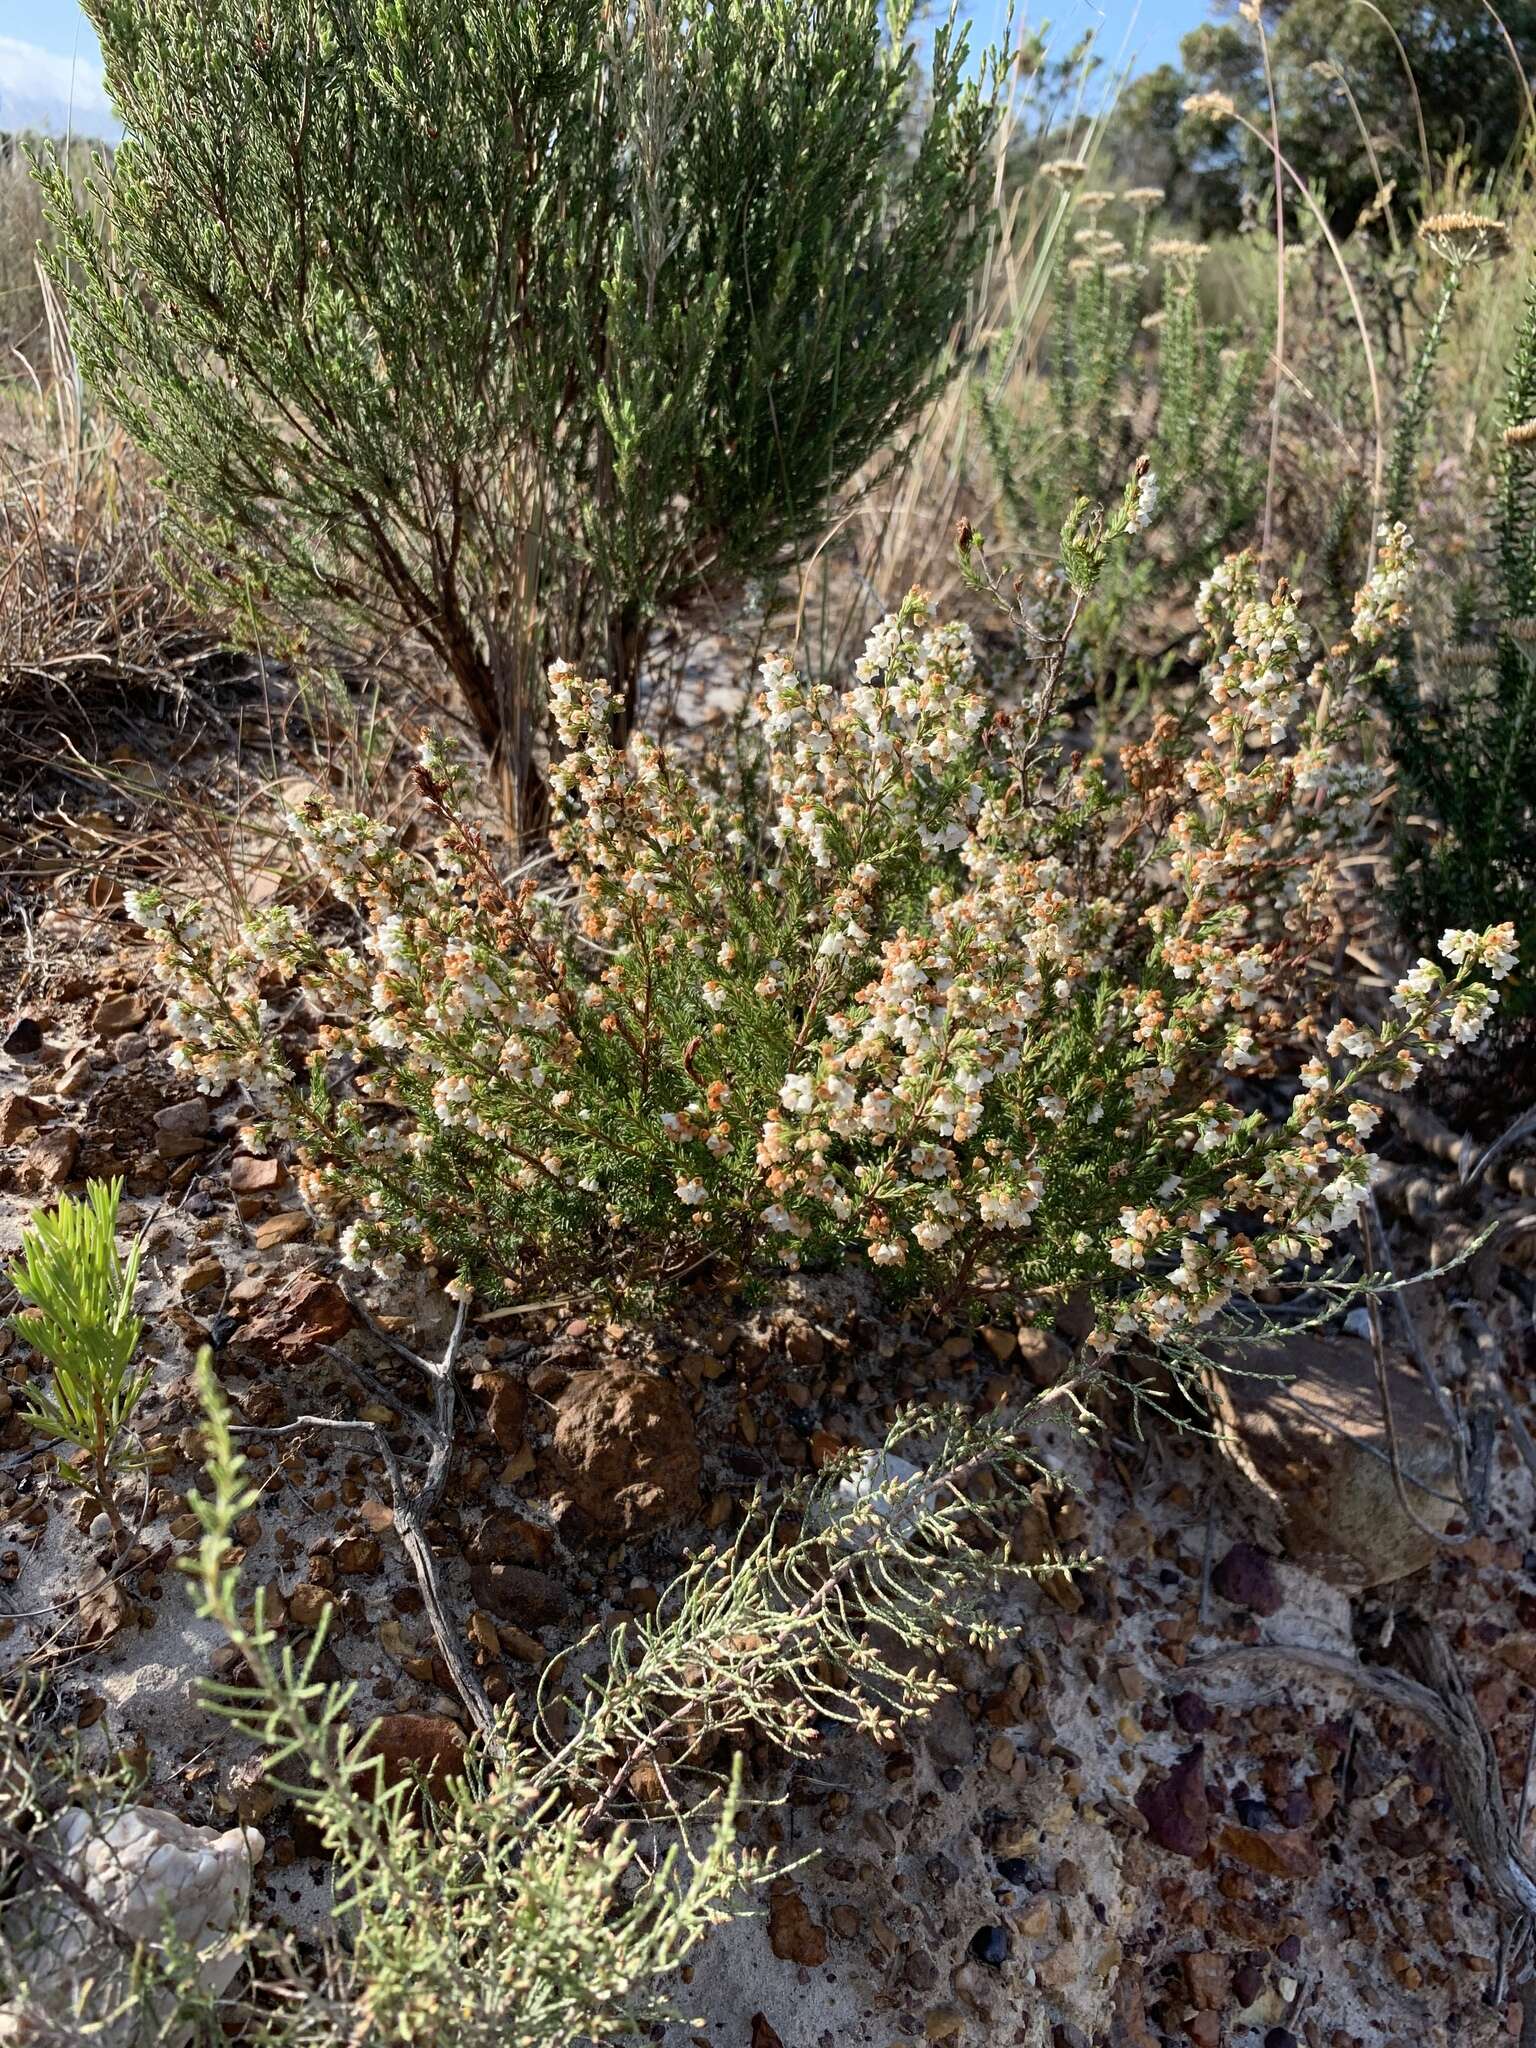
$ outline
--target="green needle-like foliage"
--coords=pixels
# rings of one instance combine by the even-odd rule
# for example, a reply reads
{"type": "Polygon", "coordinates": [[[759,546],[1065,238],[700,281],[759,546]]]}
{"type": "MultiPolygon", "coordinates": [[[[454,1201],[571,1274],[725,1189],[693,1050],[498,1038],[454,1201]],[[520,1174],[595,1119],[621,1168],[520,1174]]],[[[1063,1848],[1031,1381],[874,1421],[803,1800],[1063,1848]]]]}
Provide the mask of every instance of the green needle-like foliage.
{"type": "Polygon", "coordinates": [[[418,633],[444,663],[500,769],[510,804],[537,803],[541,678],[551,654],[601,664],[633,701],[647,625],[657,610],[780,562],[819,524],[827,501],[933,393],[985,228],[984,174],[994,107],[959,34],[939,29],[918,97],[909,7],[859,0],[200,0],[89,0],[126,138],[78,205],[57,161],[43,172],[62,237],[56,263],[85,372],[159,463],[186,524],[300,614],[418,633]]]}
{"type": "Polygon", "coordinates": [[[150,1376],[150,1368],[132,1369],[143,1325],[133,1311],[141,1248],[137,1240],[125,1261],[119,1254],[115,1235],[123,1182],[91,1182],[84,1202],[63,1196],[54,1212],[36,1215],[24,1233],[20,1258],[10,1267],[10,1278],[27,1310],[12,1325],[54,1368],[51,1389],[29,1388],[25,1419],[35,1429],[82,1452],[81,1465],[60,1464],[67,1478],[90,1490],[116,1526],[119,1520],[112,1478],[131,1464],[128,1436],[135,1408],[150,1376]]]}
{"type": "MultiPolygon", "coordinates": [[[[1149,204],[1161,196],[1148,191],[1110,214],[1097,204],[1110,196],[1090,193],[1077,201],[1057,261],[1055,319],[1041,360],[1039,386],[978,380],[976,400],[980,426],[1010,548],[1038,556],[1051,545],[1075,498],[1110,502],[1139,458],[1155,480],[1146,511],[1149,547],[1119,556],[1079,620],[1074,660],[1089,679],[1125,664],[1132,623],[1157,611],[1168,590],[1198,579],[1251,519],[1262,497],[1262,479],[1245,441],[1255,402],[1261,352],[1249,340],[1235,341],[1202,320],[1197,283],[1202,250],[1190,242],[1149,240],[1149,204]],[[1144,288],[1149,257],[1162,264],[1161,304],[1143,319],[1144,288]],[[1119,220],[1121,234],[1101,226],[1103,219],[1119,220]]],[[[1041,624],[1053,623],[1060,612],[1061,587],[1047,574],[1037,588],[1041,624]]]]}
{"type": "Polygon", "coordinates": [[[950,1688],[934,1668],[949,1643],[997,1644],[1003,1635],[992,1614],[998,1588],[1038,1567],[1010,1551],[1010,1536],[1048,1473],[1031,1452],[1027,1415],[1000,1410],[974,1421],[962,1411],[911,1411],[896,1418],[882,1450],[843,1458],[765,1523],[749,1522],[734,1540],[698,1559],[668,1587],[656,1611],[609,1641],[606,1668],[578,1704],[568,1699],[566,1676],[545,1685],[545,1715],[557,1697],[576,1724],[546,1766],[572,1785],[586,1785],[604,1812],[647,1766],[662,1800],[681,1815],[692,1805],[691,1785],[737,1743],[765,1737],[789,1754],[818,1753],[826,1726],[850,1727],[880,1739],[934,1706],[950,1688]],[[899,1455],[917,1442],[924,1450],[920,1465],[899,1455]]]}
{"type": "MultiPolygon", "coordinates": [[[[1416,936],[1436,937],[1442,928],[1475,919],[1512,924],[1518,947],[1536,944],[1536,283],[1533,279],[1512,347],[1502,437],[1493,489],[1493,538],[1489,574],[1458,600],[1451,643],[1434,654],[1421,649],[1412,668],[1405,666],[1386,693],[1399,771],[1398,899],[1404,921],[1416,936]]],[[[1530,1011],[1529,977],[1511,991],[1510,1013],[1530,1011]]],[[[1438,317],[1425,348],[1438,345],[1438,317]]],[[[1427,403],[1415,382],[1420,415],[1427,403]]]]}

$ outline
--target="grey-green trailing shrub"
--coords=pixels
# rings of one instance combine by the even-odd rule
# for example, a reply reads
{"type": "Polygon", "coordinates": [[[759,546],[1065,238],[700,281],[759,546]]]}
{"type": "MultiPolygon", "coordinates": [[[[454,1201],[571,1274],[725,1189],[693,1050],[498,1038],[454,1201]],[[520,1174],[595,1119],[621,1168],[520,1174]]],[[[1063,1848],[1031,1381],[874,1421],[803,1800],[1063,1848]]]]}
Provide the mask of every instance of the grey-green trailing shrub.
{"type": "Polygon", "coordinates": [[[536,802],[542,672],[553,652],[600,665],[631,703],[648,624],[658,609],[780,560],[818,523],[827,500],[925,400],[981,244],[992,105],[959,35],[940,29],[919,92],[906,5],[885,12],[876,0],[421,0],[92,0],[110,87],[127,132],[81,211],[58,166],[47,171],[76,343],[87,374],[160,464],[185,523],[303,613],[344,614],[422,636],[452,675],[513,801],[536,802]]]}
{"type": "MultiPolygon", "coordinates": [[[[1246,442],[1262,358],[1259,348],[1205,322],[1197,284],[1203,249],[1184,239],[1155,239],[1151,224],[1162,194],[1150,189],[1118,195],[1077,189],[1067,175],[1080,167],[1063,163],[1047,167],[1065,187],[1071,208],[1056,260],[1055,307],[1035,375],[1019,380],[994,367],[978,377],[975,402],[1009,547],[1048,560],[1074,499],[1110,500],[1137,457],[1145,456],[1156,486],[1146,508],[1147,545],[1114,561],[1079,621],[1075,659],[1089,679],[1136,665],[1132,628],[1150,616],[1165,624],[1168,591],[1189,588],[1245,529],[1262,496],[1262,471],[1246,442]],[[1146,312],[1146,281],[1153,266],[1161,268],[1161,301],[1146,312]]],[[[1049,568],[1037,580],[1042,625],[1064,617],[1066,592],[1049,568]]]]}
{"type": "Polygon", "coordinates": [[[307,1956],[277,1926],[254,1924],[236,1932],[248,1966],[216,1999],[200,1982],[196,1956],[170,1943],[97,1944],[94,1982],[80,1959],[66,1972],[33,1935],[72,1910],[57,1887],[56,1824],[62,1806],[104,1824],[125,1790],[54,1748],[0,1699],[0,2022],[23,2018],[29,2039],[63,2048],[83,2000],[113,2048],[176,2039],[179,2048],[212,2048],[232,2035],[265,2048],[392,2048],[451,2041],[454,2048],[567,2048],[572,2041],[629,2039],[687,2005],[675,1971],[720,1922],[758,1906],[774,1861],[746,1840],[745,1751],[799,1760],[824,1755],[832,1723],[881,1735],[928,1707],[948,1689],[935,1667],[953,1645],[1002,1641],[989,1604],[1003,1583],[1035,1568],[1011,1555],[1009,1536],[1046,1473],[1029,1448],[1030,1411],[906,1415],[881,1451],[853,1455],[692,1563],[650,1614],[593,1636],[545,1671],[535,1709],[521,1724],[513,1707],[468,1749],[463,1770],[424,1802],[408,1782],[381,1789],[350,1685],[320,1679],[324,1627],[299,1648],[270,1623],[262,1590],[248,1602],[231,1556],[236,1522],[258,1504],[206,1354],[198,1371],[208,1419],[209,1495],[193,1498],[204,1540],[187,1562],[195,1605],[239,1650],[251,1683],[210,1685],[208,1703],[260,1749],[269,1781],[294,1799],[325,1844],[335,1910],[307,1956]]]}

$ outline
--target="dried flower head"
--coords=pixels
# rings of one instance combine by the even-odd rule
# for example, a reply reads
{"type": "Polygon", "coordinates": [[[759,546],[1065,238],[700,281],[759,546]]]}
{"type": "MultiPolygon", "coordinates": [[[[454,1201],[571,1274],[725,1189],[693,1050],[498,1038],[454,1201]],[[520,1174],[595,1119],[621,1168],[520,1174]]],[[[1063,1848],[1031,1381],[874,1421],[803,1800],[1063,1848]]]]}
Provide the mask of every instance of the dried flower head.
{"type": "Polygon", "coordinates": [[[1147,211],[1162,205],[1167,195],[1163,188],[1152,186],[1130,188],[1124,196],[1127,204],[1139,210],[1147,211]]]}
{"type": "Polygon", "coordinates": [[[1084,161],[1063,158],[1049,161],[1042,166],[1042,176],[1063,187],[1076,187],[1087,174],[1088,166],[1084,161]]]}
{"type": "Polygon", "coordinates": [[[1505,630],[1508,636],[1523,646],[1536,645],[1536,617],[1525,616],[1509,620],[1506,624],[1505,630]]]}
{"type": "Polygon", "coordinates": [[[1467,641],[1448,645],[1444,650],[1442,660],[1445,667],[1466,672],[1482,669],[1493,665],[1497,658],[1497,650],[1491,643],[1484,641],[1467,641]]]}
{"type": "Polygon", "coordinates": [[[1237,115],[1236,103],[1228,94],[1217,92],[1208,92],[1188,96],[1182,104],[1182,111],[1193,116],[1202,116],[1214,119],[1235,119],[1237,115]]]}
{"type": "Polygon", "coordinates": [[[1508,230],[1503,222],[1493,217],[1464,212],[1447,212],[1425,218],[1419,225],[1418,234],[1443,260],[1459,265],[1487,259],[1502,253],[1508,245],[1508,230]]]}
{"type": "Polygon", "coordinates": [[[1117,196],[1113,191],[1105,189],[1084,190],[1079,194],[1078,203],[1081,208],[1091,213],[1096,214],[1113,203],[1117,196]]]}
{"type": "Polygon", "coordinates": [[[1187,238],[1169,237],[1156,240],[1151,244],[1151,254],[1155,259],[1172,264],[1192,267],[1199,264],[1207,253],[1207,245],[1187,238]]]}
{"type": "Polygon", "coordinates": [[[1503,439],[1506,446],[1513,448],[1523,448],[1536,446],[1536,419],[1528,419],[1508,426],[1504,431],[1503,439]]]}

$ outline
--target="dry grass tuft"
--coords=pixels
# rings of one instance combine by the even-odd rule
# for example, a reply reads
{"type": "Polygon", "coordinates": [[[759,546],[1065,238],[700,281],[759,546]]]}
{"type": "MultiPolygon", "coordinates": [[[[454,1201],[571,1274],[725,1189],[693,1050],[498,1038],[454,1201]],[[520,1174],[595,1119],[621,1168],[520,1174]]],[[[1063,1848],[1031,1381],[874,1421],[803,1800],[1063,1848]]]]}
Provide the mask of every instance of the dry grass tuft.
{"type": "Polygon", "coordinates": [[[120,428],[88,416],[57,296],[39,272],[43,347],[32,357],[12,354],[13,374],[0,389],[0,739],[9,747],[42,728],[77,727],[111,698],[129,691],[177,689],[185,671],[205,657],[213,640],[207,624],[182,590],[164,539],[162,509],[151,481],[120,428]]]}

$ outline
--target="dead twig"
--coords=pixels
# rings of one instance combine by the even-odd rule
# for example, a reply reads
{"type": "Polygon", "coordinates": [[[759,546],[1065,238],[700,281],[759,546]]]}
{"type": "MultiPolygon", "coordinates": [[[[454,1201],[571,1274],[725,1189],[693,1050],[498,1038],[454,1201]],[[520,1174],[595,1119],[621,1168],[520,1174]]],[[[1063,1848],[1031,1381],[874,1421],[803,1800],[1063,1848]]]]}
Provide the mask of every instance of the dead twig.
{"type": "Polygon", "coordinates": [[[1536,1135],[1536,1106],[1523,1112],[1468,1166],[1461,1171],[1461,1185],[1468,1190],[1475,1189],[1492,1164],[1508,1149],[1528,1136],[1536,1135]]]}
{"type": "Polygon", "coordinates": [[[1399,1623],[1395,1638],[1411,1674],[1362,1664],[1349,1656],[1303,1644],[1279,1643],[1233,1646],[1208,1656],[1189,1668],[1191,1675],[1228,1663],[1269,1661],[1309,1669],[1337,1679],[1428,1728],[1441,1752],[1447,1793],[1458,1824],[1484,1876],[1501,1919],[1510,1925],[1517,1947],[1526,1943],[1536,1919],[1536,1868],[1526,1859],[1507,1810],[1494,1746],[1473,1704],[1462,1672],[1441,1635],[1427,1623],[1408,1618],[1399,1623]]]}
{"type": "Polygon", "coordinates": [[[1486,1524],[1492,1480],[1493,1455],[1501,1408],[1502,1378],[1498,1370],[1498,1345],[1485,1320],[1471,1304],[1465,1304],[1464,1323],[1473,1336],[1474,1352],[1465,1377],[1469,1395],[1467,1418],[1468,1499],[1474,1504],[1480,1526],[1486,1524]]]}
{"type": "Polygon", "coordinates": [[[1379,1097],[1383,1106],[1388,1108],[1403,1134],[1425,1154],[1455,1168],[1463,1183],[1478,1159],[1478,1150],[1474,1139],[1454,1131],[1422,1104],[1397,1094],[1379,1097]]]}
{"type": "MultiPolygon", "coordinates": [[[[1408,1304],[1405,1288],[1393,1286],[1389,1291],[1413,1359],[1434,1400],[1442,1422],[1454,1444],[1459,1444],[1461,1434],[1459,1417],[1420,1333],[1417,1321],[1408,1304]]],[[[1368,1201],[1371,1224],[1379,1235],[1385,1271],[1395,1279],[1390,1236],[1381,1218],[1374,1191],[1370,1191],[1368,1201]]]]}
{"type": "MultiPolygon", "coordinates": [[[[1390,1469],[1399,1504],[1412,1525],[1436,1546],[1468,1541],[1470,1537],[1453,1538],[1422,1520],[1409,1498],[1391,1396],[1377,1298],[1370,1294],[1366,1306],[1373,1362],[1388,1444],[1390,1469]]],[[[1447,1420],[1455,1455],[1458,1490],[1465,1501],[1467,1494],[1466,1445],[1460,1423],[1432,1376],[1430,1380],[1447,1420]]],[[[1371,1218],[1375,1207],[1361,1213],[1360,1222],[1368,1270],[1377,1271],[1377,1251],[1371,1218]]]]}
{"type": "MultiPolygon", "coordinates": [[[[1492,1142],[1482,1148],[1468,1135],[1453,1130],[1421,1104],[1396,1095],[1372,1095],[1371,1099],[1391,1113],[1407,1140],[1430,1158],[1454,1169],[1454,1180],[1436,1183],[1406,1167],[1397,1168],[1381,1185],[1418,1222],[1428,1221],[1431,1215],[1463,1206],[1509,1149],[1536,1134],[1536,1107],[1525,1110],[1492,1142]]],[[[1501,1169],[1515,1194],[1528,1196],[1536,1192],[1530,1167],[1517,1161],[1501,1169]]]]}
{"type": "Polygon", "coordinates": [[[1208,1507],[1205,1528],[1202,1555],[1200,1590],[1197,1618],[1201,1628],[1208,1627],[1210,1622],[1210,1602],[1212,1586],[1216,1510],[1214,1495],[1208,1507]]]}
{"type": "Polygon", "coordinates": [[[32,1868],[43,1881],[57,1891],[86,1916],[96,1930],[122,1953],[130,1957],[138,1955],[140,1944],[114,1922],[97,1902],[34,1837],[22,1834],[0,1821],[0,1849],[32,1868]]]}
{"type": "Polygon", "coordinates": [[[467,1320],[468,1300],[460,1300],[453,1330],[440,1361],[426,1361],[402,1345],[394,1346],[426,1372],[433,1386],[434,1406],[432,1418],[415,1418],[432,1443],[427,1468],[419,1486],[412,1490],[382,1429],[377,1424],[349,1418],[302,1415],[289,1424],[266,1428],[242,1427],[238,1433],[272,1439],[288,1437],[312,1428],[368,1441],[385,1468],[390,1487],[395,1527],[413,1568],[436,1644],[468,1713],[495,1752],[500,1750],[496,1712],[454,1627],[443,1595],[424,1525],[440,1499],[447,1475],[453,1440],[454,1371],[467,1320]]]}
{"type": "Polygon", "coordinates": [[[1480,1310],[1472,1303],[1458,1304],[1458,1311],[1464,1324],[1472,1335],[1479,1359],[1479,1370],[1502,1413],[1518,1451],[1529,1472],[1536,1478],[1536,1443],[1509,1392],[1498,1363],[1499,1349],[1497,1342],[1480,1310]]]}

